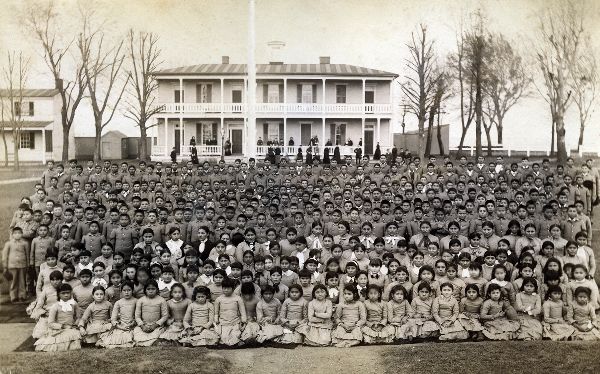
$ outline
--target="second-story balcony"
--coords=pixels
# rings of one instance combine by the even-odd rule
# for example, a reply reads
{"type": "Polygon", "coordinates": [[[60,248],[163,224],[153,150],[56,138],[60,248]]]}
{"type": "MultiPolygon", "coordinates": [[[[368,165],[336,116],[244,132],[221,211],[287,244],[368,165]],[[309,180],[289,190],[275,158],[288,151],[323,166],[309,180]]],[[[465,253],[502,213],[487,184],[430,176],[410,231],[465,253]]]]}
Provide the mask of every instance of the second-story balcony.
{"type": "MultiPolygon", "coordinates": [[[[391,115],[392,111],[392,104],[341,104],[335,103],[331,104],[311,103],[255,103],[255,112],[259,115],[263,114],[266,115],[324,115],[328,116],[353,115],[391,115]]],[[[166,114],[179,114],[205,116],[215,115],[220,113],[229,114],[240,114],[244,115],[247,109],[247,104],[243,103],[164,103],[166,104],[158,104],[163,107],[162,112],[166,114]]]]}

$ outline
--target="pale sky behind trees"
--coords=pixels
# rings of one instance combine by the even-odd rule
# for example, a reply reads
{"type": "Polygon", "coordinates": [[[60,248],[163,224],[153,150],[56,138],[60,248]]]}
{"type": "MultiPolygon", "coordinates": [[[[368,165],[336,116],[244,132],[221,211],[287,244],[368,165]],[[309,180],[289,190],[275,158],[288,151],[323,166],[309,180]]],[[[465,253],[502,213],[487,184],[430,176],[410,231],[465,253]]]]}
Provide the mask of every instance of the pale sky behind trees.
{"type": "MultiPolygon", "coordinates": [[[[462,18],[466,28],[470,23],[469,14],[481,8],[486,18],[489,30],[503,33],[531,64],[531,74],[539,79],[539,69],[535,59],[535,48],[540,14],[553,0],[431,0],[427,1],[403,0],[256,0],[256,61],[263,64],[269,61],[268,41],[277,40],[287,43],[281,57],[284,63],[318,63],[319,56],[331,56],[331,63],[345,63],[394,72],[403,80],[408,49],[405,44],[420,23],[426,24],[442,62],[456,48],[456,37],[462,18]]],[[[88,7],[93,4],[99,17],[109,20],[104,29],[113,40],[123,39],[128,28],[159,34],[164,68],[209,63],[220,63],[222,55],[229,55],[231,63],[245,63],[247,47],[247,0],[89,0],[81,3],[74,0],[58,0],[56,9],[59,13],[61,36],[67,41],[73,39],[81,28],[78,6],[88,7]]],[[[53,84],[51,76],[42,59],[40,46],[23,24],[21,16],[29,4],[41,4],[46,1],[1,0],[4,6],[0,16],[0,64],[5,64],[8,50],[21,50],[32,59],[32,67],[28,86],[35,88],[50,88],[53,84]]],[[[551,120],[548,105],[532,85],[531,97],[524,99],[506,115],[504,132],[505,144],[511,144],[513,149],[549,149],[551,120]]],[[[586,27],[595,45],[596,52],[600,51],[600,0],[588,0],[586,27]]],[[[586,129],[584,149],[600,149],[600,99],[586,129]]],[[[455,103],[449,102],[444,105],[443,123],[451,123],[450,143],[457,146],[460,135],[459,112],[455,103]]],[[[87,102],[78,113],[74,130],[76,136],[93,136],[92,115],[87,102]]],[[[579,127],[574,104],[567,118],[567,148],[575,148],[579,127]]],[[[131,137],[140,133],[129,120],[120,115],[116,115],[106,130],[118,128],[131,137]]],[[[416,119],[408,113],[406,117],[407,129],[416,129],[416,119]]],[[[466,144],[474,144],[474,128],[472,124],[466,144]]],[[[71,66],[65,66],[65,76],[70,76],[71,66]]],[[[538,86],[543,90],[543,81],[536,79],[538,86]]],[[[78,51],[74,47],[71,55],[76,56],[78,51]]]]}

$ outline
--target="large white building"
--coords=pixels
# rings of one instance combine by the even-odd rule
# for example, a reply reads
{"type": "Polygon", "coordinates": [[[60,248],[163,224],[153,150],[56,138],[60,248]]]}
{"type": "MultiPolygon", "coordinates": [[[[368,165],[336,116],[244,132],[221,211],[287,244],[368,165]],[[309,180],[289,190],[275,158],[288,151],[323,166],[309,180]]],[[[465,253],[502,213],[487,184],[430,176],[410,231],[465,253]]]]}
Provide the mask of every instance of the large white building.
{"type": "Polygon", "coordinates": [[[277,141],[285,144],[284,154],[295,155],[299,146],[306,148],[311,138],[317,136],[321,148],[329,140],[334,146],[339,143],[342,154],[351,154],[362,138],[363,154],[372,154],[378,142],[383,152],[392,146],[391,126],[392,110],[392,82],[398,76],[394,73],[344,64],[331,64],[328,57],[321,57],[319,64],[285,64],[281,63],[259,64],[255,68],[257,85],[255,111],[256,123],[251,125],[247,120],[247,70],[245,64],[230,64],[228,56],[224,56],[221,64],[205,64],[161,70],[155,74],[158,84],[158,103],[164,108],[156,117],[157,125],[154,129],[152,144],[152,156],[154,160],[167,159],[173,147],[182,157],[190,154],[190,139],[195,136],[199,156],[221,156],[223,142],[230,141],[232,154],[242,156],[248,144],[257,144],[260,137],[264,145],[256,147],[256,156],[266,155],[268,141],[277,141]],[[256,139],[249,133],[248,126],[256,126],[256,139]],[[353,147],[342,146],[350,139],[354,143],[353,147]],[[294,141],[294,146],[288,146],[291,137],[294,141]]]}
{"type": "MultiPolygon", "coordinates": [[[[22,94],[22,99],[15,100],[17,94],[12,95],[4,88],[0,93],[0,105],[4,105],[4,117],[0,125],[6,139],[9,161],[14,160],[14,148],[12,126],[9,113],[12,105],[16,118],[20,120],[19,153],[19,162],[45,162],[51,159],[60,160],[62,156],[63,136],[61,117],[61,110],[62,104],[58,89],[23,89],[22,94]]],[[[4,143],[0,137],[0,163],[5,162],[5,154],[4,143]]],[[[70,133],[69,154],[74,155],[74,144],[72,132],[70,133]]],[[[17,95],[21,98],[21,92],[17,95]]]]}

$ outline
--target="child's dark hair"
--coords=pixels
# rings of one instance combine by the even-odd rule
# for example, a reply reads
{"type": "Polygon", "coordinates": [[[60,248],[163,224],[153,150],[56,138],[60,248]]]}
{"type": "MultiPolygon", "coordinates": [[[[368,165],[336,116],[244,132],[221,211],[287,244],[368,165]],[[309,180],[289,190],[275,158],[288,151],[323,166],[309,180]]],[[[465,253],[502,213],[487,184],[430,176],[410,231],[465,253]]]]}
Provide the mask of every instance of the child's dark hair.
{"type": "MultiPolygon", "coordinates": [[[[86,276],[92,277],[92,275],[93,275],[91,270],[87,269],[84,269],[80,271],[79,276],[79,277],[86,276]]],[[[62,277],[62,274],[61,275],[62,277]]]]}
{"type": "Polygon", "coordinates": [[[244,295],[254,295],[255,293],[255,288],[253,283],[252,282],[248,282],[246,283],[242,283],[241,286],[241,294],[244,295]]]}
{"type": "MultiPolygon", "coordinates": [[[[58,295],[62,292],[72,292],[72,286],[67,283],[62,283],[57,289],[57,295],[58,295]]],[[[579,288],[581,288],[580,286],[579,288]]]]}
{"type": "Polygon", "coordinates": [[[63,277],[63,273],[59,270],[55,270],[50,273],[49,278],[51,280],[61,280],[61,282],[64,278],[63,277]]]}
{"type": "Polygon", "coordinates": [[[480,296],[480,292],[479,287],[475,284],[471,283],[465,287],[465,295],[470,290],[474,290],[477,294],[478,298],[480,296]]]}
{"type": "Polygon", "coordinates": [[[390,300],[393,299],[393,295],[397,292],[400,291],[402,292],[405,300],[408,298],[408,293],[405,287],[399,284],[394,286],[393,286],[389,293],[389,298],[390,300]]]}
{"type": "Polygon", "coordinates": [[[357,288],[355,284],[354,283],[350,283],[345,286],[344,291],[350,291],[353,295],[353,300],[356,301],[360,299],[360,296],[357,288]]]}
{"type": "Polygon", "coordinates": [[[274,287],[270,285],[265,285],[262,290],[261,293],[262,297],[263,296],[268,293],[274,294],[275,292],[274,287]]]}
{"type": "Polygon", "coordinates": [[[422,290],[427,290],[430,294],[432,291],[432,289],[429,283],[425,282],[421,282],[417,288],[417,292],[420,292],[422,290]]]}
{"type": "Polygon", "coordinates": [[[153,287],[157,289],[158,289],[158,285],[156,281],[153,279],[149,279],[145,286],[144,287],[144,293],[146,293],[146,292],[149,287],[153,287]]]}
{"type": "Polygon", "coordinates": [[[124,287],[130,287],[133,292],[134,288],[134,283],[132,281],[126,280],[128,281],[125,281],[121,284],[120,289],[122,291],[124,287]]]}
{"type": "Polygon", "coordinates": [[[554,285],[553,286],[549,286],[544,296],[544,300],[549,300],[551,297],[552,293],[560,293],[562,297],[563,292],[560,286],[554,285]]]}
{"type": "Polygon", "coordinates": [[[170,295],[170,297],[173,298],[173,291],[175,288],[179,288],[182,292],[182,299],[184,299],[186,298],[186,294],[184,286],[180,283],[176,283],[171,286],[170,295]]]}
{"type": "Polygon", "coordinates": [[[497,290],[499,290],[502,294],[502,287],[499,285],[495,283],[490,283],[486,291],[486,299],[490,299],[491,292],[497,290]]]}
{"type": "Polygon", "coordinates": [[[445,287],[450,287],[454,292],[454,285],[452,283],[448,282],[446,282],[442,283],[439,287],[440,291],[445,287]]]}
{"type": "Polygon", "coordinates": [[[315,285],[312,291],[312,298],[315,299],[317,299],[316,298],[315,294],[317,290],[324,290],[327,294],[328,292],[328,291],[325,285],[319,283],[315,285]]]}
{"type": "Polygon", "coordinates": [[[534,292],[537,292],[538,290],[538,284],[534,277],[527,277],[525,278],[523,278],[523,280],[522,284],[520,288],[520,291],[524,291],[524,287],[526,284],[530,284],[534,286],[534,292]]]}
{"type": "Polygon", "coordinates": [[[382,297],[382,291],[380,287],[374,284],[369,284],[367,288],[367,295],[372,290],[376,290],[378,293],[378,301],[381,301],[382,297]]]}
{"type": "Polygon", "coordinates": [[[577,287],[573,293],[574,296],[577,297],[582,293],[584,293],[588,298],[588,300],[591,296],[591,292],[590,288],[581,286],[579,287],[577,287]]]}
{"type": "Polygon", "coordinates": [[[288,290],[288,295],[292,290],[296,290],[300,293],[300,297],[304,296],[303,295],[303,291],[302,286],[301,286],[298,284],[294,284],[290,286],[288,290]]]}
{"type": "Polygon", "coordinates": [[[435,272],[433,268],[429,265],[424,265],[419,269],[418,280],[421,281],[422,273],[425,271],[427,271],[431,272],[432,276],[432,282],[435,278],[435,272]]]}
{"type": "Polygon", "coordinates": [[[225,277],[222,283],[222,289],[229,288],[233,289],[235,286],[235,282],[227,277],[225,277]]]}
{"type": "Polygon", "coordinates": [[[92,293],[93,295],[96,291],[101,290],[104,294],[105,292],[105,288],[103,286],[99,285],[97,286],[96,286],[92,289],[92,293]]]}
{"type": "Polygon", "coordinates": [[[193,293],[193,298],[195,301],[198,294],[202,294],[206,296],[207,300],[210,300],[211,296],[211,292],[209,288],[204,286],[198,286],[194,288],[193,293]]]}

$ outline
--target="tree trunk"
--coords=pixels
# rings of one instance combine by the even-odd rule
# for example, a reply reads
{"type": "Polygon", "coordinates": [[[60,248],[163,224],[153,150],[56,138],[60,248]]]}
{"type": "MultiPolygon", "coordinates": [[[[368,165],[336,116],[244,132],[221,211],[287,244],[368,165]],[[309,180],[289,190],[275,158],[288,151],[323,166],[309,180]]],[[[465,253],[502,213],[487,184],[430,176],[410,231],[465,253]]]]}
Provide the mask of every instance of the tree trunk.
{"type": "Polygon", "coordinates": [[[97,124],[96,123],[95,132],[95,141],[94,154],[93,159],[95,163],[97,163],[101,161],[101,139],[102,127],[97,124]]]}
{"type": "Polygon", "coordinates": [[[147,130],[145,126],[145,124],[139,123],[140,130],[140,134],[139,155],[139,159],[141,160],[148,161],[149,159],[148,155],[147,142],[147,130]]]}
{"type": "Polygon", "coordinates": [[[429,117],[428,122],[427,136],[426,143],[425,152],[425,156],[428,157],[431,155],[431,145],[433,133],[433,125],[435,114],[435,110],[436,110],[434,106],[433,105],[430,109],[429,117]]]}
{"type": "Polygon", "coordinates": [[[462,151],[464,144],[465,139],[468,128],[464,128],[463,126],[461,136],[458,148],[458,150],[456,158],[459,159],[462,155],[462,151]]]}
{"type": "Polygon", "coordinates": [[[5,167],[8,167],[9,163],[8,158],[8,151],[6,137],[6,132],[3,128],[2,131],[2,139],[4,147],[4,153],[5,163],[5,167]]]}
{"type": "MultiPolygon", "coordinates": [[[[438,123],[437,130],[437,138],[439,150],[440,157],[441,156],[445,155],[444,145],[443,142],[441,132],[441,124],[438,123]]],[[[438,119],[439,117],[439,112],[438,114],[438,119]]]]}
{"type": "Polygon", "coordinates": [[[497,139],[498,145],[502,145],[503,143],[503,126],[502,124],[498,124],[497,127],[497,139]]]}
{"type": "Polygon", "coordinates": [[[552,123],[552,127],[551,144],[550,157],[554,157],[555,155],[555,144],[556,126],[555,128],[556,122],[553,116],[552,123]]]}
{"type": "Polygon", "coordinates": [[[425,132],[424,130],[425,120],[424,118],[419,118],[418,131],[418,153],[420,158],[423,159],[425,154],[424,140],[425,132]]]}
{"type": "Polygon", "coordinates": [[[577,147],[577,152],[580,152],[580,149],[583,143],[584,137],[585,122],[581,117],[580,120],[580,124],[579,137],[577,147]]]}
{"type": "Polygon", "coordinates": [[[63,132],[62,136],[63,140],[62,155],[62,159],[63,163],[67,163],[69,158],[69,138],[70,126],[63,123],[63,132]]]}
{"type": "Polygon", "coordinates": [[[485,130],[487,141],[487,156],[490,157],[492,156],[492,150],[491,131],[491,124],[490,127],[485,126],[485,130]]]}
{"type": "Polygon", "coordinates": [[[13,130],[13,147],[14,151],[13,162],[13,170],[18,172],[20,167],[19,162],[19,138],[20,140],[19,131],[17,130],[13,130]]]}
{"type": "Polygon", "coordinates": [[[558,115],[556,123],[556,138],[557,160],[559,164],[565,164],[567,157],[566,142],[565,144],[566,131],[564,127],[564,118],[558,115]]]}

